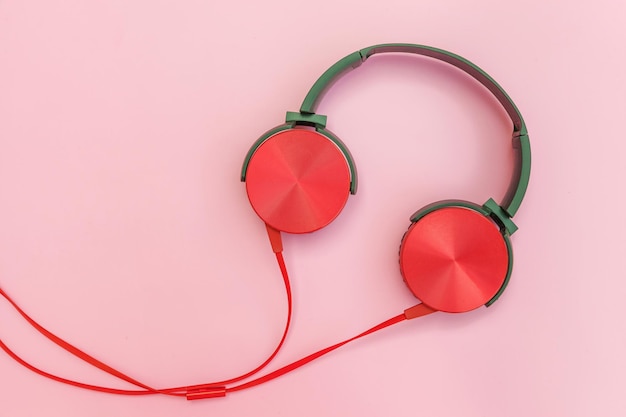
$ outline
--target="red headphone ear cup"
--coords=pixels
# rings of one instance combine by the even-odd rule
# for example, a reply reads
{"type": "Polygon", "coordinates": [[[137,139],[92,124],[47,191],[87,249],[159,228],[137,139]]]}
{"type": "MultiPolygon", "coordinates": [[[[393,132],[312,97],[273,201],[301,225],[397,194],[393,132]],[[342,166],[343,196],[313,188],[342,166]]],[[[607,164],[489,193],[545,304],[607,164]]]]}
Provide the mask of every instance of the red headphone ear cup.
{"type": "Polygon", "coordinates": [[[498,291],[503,285],[508,274],[510,262],[506,241],[495,223],[481,213],[472,209],[463,207],[444,207],[428,213],[412,224],[403,238],[400,250],[400,268],[406,284],[416,297],[433,309],[448,312],[463,312],[472,310],[486,304],[498,291]]]}
{"type": "Polygon", "coordinates": [[[246,189],[251,205],[259,217],[274,229],[290,233],[306,233],[315,231],[327,225],[338,216],[347,201],[350,190],[350,169],[342,152],[330,139],[316,131],[298,128],[281,131],[272,136],[260,145],[250,159],[246,174],[246,189]]]}

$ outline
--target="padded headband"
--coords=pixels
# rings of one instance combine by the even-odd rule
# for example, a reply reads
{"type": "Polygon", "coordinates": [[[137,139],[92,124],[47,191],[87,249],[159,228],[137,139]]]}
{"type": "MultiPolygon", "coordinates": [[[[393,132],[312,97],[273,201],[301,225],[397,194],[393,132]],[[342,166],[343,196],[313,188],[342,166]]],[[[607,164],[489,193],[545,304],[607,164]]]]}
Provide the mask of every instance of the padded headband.
{"type": "Polygon", "coordinates": [[[392,44],[376,45],[362,49],[345,57],[326,70],[308,92],[300,108],[300,113],[304,115],[314,114],[324,94],[339,77],[350,70],[359,66],[371,56],[380,53],[410,53],[426,56],[446,62],[462,70],[478,81],[490,91],[501,104],[513,122],[513,147],[515,151],[515,164],[513,177],[501,205],[508,216],[513,217],[519,208],[523,199],[529,182],[531,159],[530,147],[527,130],[522,116],[517,107],[500,85],[484,71],[469,61],[455,54],[436,48],[413,44],[392,44]]]}

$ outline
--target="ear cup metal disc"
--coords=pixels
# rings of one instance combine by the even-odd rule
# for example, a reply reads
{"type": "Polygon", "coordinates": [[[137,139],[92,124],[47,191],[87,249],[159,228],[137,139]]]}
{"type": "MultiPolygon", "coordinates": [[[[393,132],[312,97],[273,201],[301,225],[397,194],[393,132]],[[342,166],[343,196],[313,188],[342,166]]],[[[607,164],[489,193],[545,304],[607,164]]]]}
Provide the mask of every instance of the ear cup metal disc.
{"type": "Polygon", "coordinates": [[[344,155],[332,141],[316,131],[301,129],[291,129],[275,134],[260,145],[250,160],[246,176],[246,187],[249,200],[258,216],[269,225],[278,230],[290,233],[308,233],[324,227],[337,217],[348,199],[350,187],[350,171],[344,155]]]}
{"type": "Polygon", "coordinates": [[[503,284],[508,271],[509,257],[505,240],[496,225],[482,214],[470,209],[458,207],[446,207],[427,214],[410,227],[403,240],[400,251],[400,264],[402,275],[413,294],[428,306],[437,310],[448,312],[463,312],[475,309],[485,304],[493,297],[503,284]]]}

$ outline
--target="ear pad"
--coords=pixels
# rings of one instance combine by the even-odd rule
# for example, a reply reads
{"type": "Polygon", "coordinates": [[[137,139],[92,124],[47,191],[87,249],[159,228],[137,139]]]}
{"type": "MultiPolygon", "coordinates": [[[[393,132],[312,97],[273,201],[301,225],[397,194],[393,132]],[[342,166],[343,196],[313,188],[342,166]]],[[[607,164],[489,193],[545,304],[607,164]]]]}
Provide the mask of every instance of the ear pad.
{"type": "Polygon", "coordinates": [[[495,295],[505,282],[509,267],[509,255],[505,239],[495,224],[483,214],[465,207],[444,207],[428,213],[412,224],[402,241],[400,252],[400,265],[402,274],[406,283],[415,296],[431,308],[447,312],[466,312],[477,308],[485,304],[495,295]]]}
{"type": "Polygon", "coordinates": [[[344,155],[332,141],[317,131],[302,129],[288,129],[275,134],[260,145],[251,158],[247,168],[246,179],[246,187],[249,200],[257,215],[270,226],[278,230],[290,233],[308,233],[324,227],[337,217],[348,199],[350,188],[350,171],[344,155]]]}

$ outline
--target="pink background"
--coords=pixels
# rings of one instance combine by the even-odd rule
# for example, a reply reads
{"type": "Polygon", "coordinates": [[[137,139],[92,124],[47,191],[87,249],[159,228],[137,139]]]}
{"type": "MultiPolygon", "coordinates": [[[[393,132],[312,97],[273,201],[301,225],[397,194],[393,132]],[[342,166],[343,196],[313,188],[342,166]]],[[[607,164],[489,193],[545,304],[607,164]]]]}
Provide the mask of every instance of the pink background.
{"type": "MultiPolygon", "coordinates": [[[[167,397],[126,398],[82,391],[43,379],[0,354],[0,416],[8,416],[474,416],[620,416],[626,413],[624,386],[625,315],[623,190],[626,77],[624,47],[625,2],[618,0],[572,1],[320,1],[313,3],[277,0],[259,2],[161,1],[4,1],[0,3],[0,285],[41,323],[101,359],[157,387],[199,383],[240,374],[262,361],[280,337],[286,310],[280,279],[262,224],[250,208],[238,174],[245,153],[259,134],[283,121],[285,110],[296,110],[309,87],[326,67],[350,52],[372,44],[391,41],[421,43],[451,50],[477,63],[503,85],[526,117],[533,149],[533,172],[526,200],[515,220],[520,229],[513,237],[516,264],[510,286],[494,307],[460,315],[438,314],[402,324],[348,346],[279,380],[225,398],[191,403],[167,397]]],[[[411,56],[378,57],[338,82],[319,110],[329,116],[329,127],[348,144],[360,169],[360,190],[333,225],[310,236],[285,236],[285,254],[293,281],[295,302],[293,330],[271,370],[375,325],[417,302],[400,280],[396,252],[412,212],[437,199],[500,200],[511,175],[510,123],[498,105],[480,86],[450,66],[411,56]]],[[[26,358],[50,371],[87,382],[127,388],[124,384],[81,363],[37,335],[3,301],[0,305],[0,338],[26,358]]]]}

